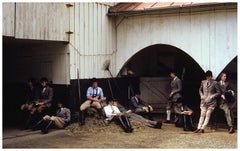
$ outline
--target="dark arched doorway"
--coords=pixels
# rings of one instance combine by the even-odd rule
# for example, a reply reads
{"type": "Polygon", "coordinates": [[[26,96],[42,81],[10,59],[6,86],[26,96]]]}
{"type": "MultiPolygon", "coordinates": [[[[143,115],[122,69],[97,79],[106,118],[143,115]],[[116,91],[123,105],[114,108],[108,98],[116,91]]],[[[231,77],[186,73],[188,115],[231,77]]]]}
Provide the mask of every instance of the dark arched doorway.
{"type": "MultiPolygon", "coordinates": [[[[231,83],[231,87],[234,91],[236,95],[234,96],[235,98],[235,103],[231,104],[232,114],[233,117],[232,117],[234,120],[234,124],[237,124],[237,56],[221,71],[224,72],[227,74],[227,78],[230,83],[231,83]]],[[[217,118],[218,122],[224,123],[225,122],[226,122],[225,116],[223,111],[221,110],[219,110],[217,118]]],[[[219,73],[218,77],[217,75],[217,80],[221,79],[220,78],[220,74],[222,73],[219,73]]]]}
{"type": "Polygon", "coordinates": [[[124,77],[139,77],[139,86],[134,82],[133,90],[140,89],[141,93],[144,94],[144,99],[150,103],[154,103],[156,108],[159,108],[159,112],[165,112],[165,105],[167,101],[167,96],[170,88],[170,84],[169,71],[174,69],[178,74],[178,78],[182,79],[183,85],[183,98],[185,103],[194,110],[197,115],[194,117],[198,118],[199,110],[199,104],[200,102],[198,90],[200,85],[201,80],[204,78],[204,72],[197,62],[190,56],[183,51],[171,45],[157,44],[145,48],[141,50],[129,59],[122,68],[117,76],[124,77]]]}

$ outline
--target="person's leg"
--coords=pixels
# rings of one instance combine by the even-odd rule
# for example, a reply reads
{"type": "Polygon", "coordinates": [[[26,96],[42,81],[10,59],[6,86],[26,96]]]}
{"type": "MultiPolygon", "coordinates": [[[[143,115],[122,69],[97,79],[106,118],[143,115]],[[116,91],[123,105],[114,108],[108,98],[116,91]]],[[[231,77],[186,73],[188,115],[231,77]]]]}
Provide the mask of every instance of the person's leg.
{"type": "Polygon", "coordinates": [[[99,118],[103,117],[103,113],[101,104],[99,103],[101,102],[94,102],[90,105],[92,106],[98,109],[97,110],[97,111],[99,115],[99,118]]]}
{"type": "Polygon", "coordinates": [[[123,116],[119,116],[118,119],[119,122],[124,131],[128,133],[129,131],[128,126],[125,124],[123,116]]]}
{"type": "Polygon", "coordinates": [[[200,129],[202,129],[204,121],[206,116],[207,108],[204,106],[202,104],[200,108],[201,110],[200,116],[197,128],[197,130],[193,131],[196,133],[200,131],[200,129]]]}
{"type": "Polygon", "coordinates": [[[55,121],[52,120],[48,121],[46,127],[45,127],[41,130],[43,134],[47,134],[48,132],[48,128],[49,130],[50,126],[54,124],[54,122],[55,121]]]}
{"type": "Polygon", "coordinates": [[[55,125],[59,128],[63,128],[64,127],[64,123],[61,122],[57,116],[51,116],[51,120],[54,121],[55,125]]]}
{"type": "Polygon", "coordinates": [[[224,104],[220,105],[220,109],[222,109],[224,111],[227,123],[229,127],[229,133],[233,133],[234,131],[232,121],[231,115],[229,107],[225,102],[224,104]]]}
{"type": "Polygon", "coordinates": [[[183,130],[186,131],[188,130],[187,125],[187,119],[186,115],[182,115],[183,122],[182,120],[183,124],[183,130]]]}
{"type": "Polygon", "coordinates": [[[210,119],[211,115],[212,111],[213,113],[214,107],[208,107],[206,113],[206,117],[203,124],[201,129],[203,129],[203,131],[206,127],[210,119]]]}
{"type": "Polygon", "coordinates": [[[190,130],[192,131],[196,130],[196,129],[193,122],[192,117],[191,115],[187,115],[189,116],[185,116],[187,117],[187,121],[189,124],[190,130]]]}
{"type": "Polygon", "coordinates": [[[133,129],[129,120],[128,117],[122,116],[124,119],[127,126],[128,126],[129,132],[132,132],[133,129]]]}
{"type": "Polygon", "coordinates": [[[170,123],[171,115],[171,110],[172,102],[168,102],[167,106],[166,107],[166,112],[167,116],[166,119],[166,123],[170,123]]]}
{"type": "Polygon", "coordinates": [[[91,103],[91,102],[92,101],[88,100],[86,101],[80,106],[79,117],[79,123],[80,125],[84,125],[85,123],[84,111],[89,107],[90,107],[91,103]]]}

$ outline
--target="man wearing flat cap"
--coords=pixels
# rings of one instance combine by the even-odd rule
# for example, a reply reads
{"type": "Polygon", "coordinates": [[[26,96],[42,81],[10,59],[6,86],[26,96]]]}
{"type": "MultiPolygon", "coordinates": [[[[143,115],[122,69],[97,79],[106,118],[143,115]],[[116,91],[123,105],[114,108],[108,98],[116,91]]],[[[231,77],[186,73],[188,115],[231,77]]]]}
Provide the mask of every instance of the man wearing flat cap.
{"type": "Polygon", "coordinates": [[[174,110],[176,114],[176,116],[175,123],[176,127],[183,127],[183,130],[186,131],[192,131],[196,130],[193,123],[192,117],[191,117],[193,113],[192,109],[191,109],[186,105],[184,105],[181,98],[178,98],[176,102],[176,105],[174,106],[174,110]]]}

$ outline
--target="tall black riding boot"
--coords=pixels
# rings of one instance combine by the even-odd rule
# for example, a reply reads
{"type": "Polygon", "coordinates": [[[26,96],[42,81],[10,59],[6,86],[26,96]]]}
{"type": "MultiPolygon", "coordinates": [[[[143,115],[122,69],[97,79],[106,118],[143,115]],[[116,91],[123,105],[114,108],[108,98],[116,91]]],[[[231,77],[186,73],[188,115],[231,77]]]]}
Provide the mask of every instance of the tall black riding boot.
{"type": "Polygon", "coordinates": [[[31,127],[32,117],[34,115],[30,114],[29,113],[27,120],[25,124],[24,129],[29,129],[31,127]]]}
{"type": "Polygon", "coordinates": [[[103,115],[102,109],[97,109],[98,115],[99,115],[99,119],[100,119],[104,116],[103,115]]]}
{"type": "Polygon", "coordinates": [[[33,131],[39,129],[37,128],[41,128],[42,124],[43,126],[44,120],[45,119],[42,119],[36,123],[32,128],[33,131]]]}
{"type": "Polygon", "coordinates": [[[50,120],[47,125],[46,127],[41,130],[43,134],[47,134],[48,132],[49,127],[54,124],[54,121],[52,120],[50,120]]]}
{"type": "Polygon", "coordinates": [[[124,117],[129,130],[130,133],[131,131],[132,133],[133,129],[129,120],[128,117],[124,117]]]}
{"type": "Polygon", "coordinates": [[[84,111],[80,111],[79,114],[79,125],[84,125],[85,123],[84,111]]]}
{"type": "Polygon", "coordinates": [[[121,116],[119,117],[118,118],[118,119],[122,128],[123,128],[125,132],[129,133],[130,131],[128,127],[123,120],[123,117],[121,116]]]}

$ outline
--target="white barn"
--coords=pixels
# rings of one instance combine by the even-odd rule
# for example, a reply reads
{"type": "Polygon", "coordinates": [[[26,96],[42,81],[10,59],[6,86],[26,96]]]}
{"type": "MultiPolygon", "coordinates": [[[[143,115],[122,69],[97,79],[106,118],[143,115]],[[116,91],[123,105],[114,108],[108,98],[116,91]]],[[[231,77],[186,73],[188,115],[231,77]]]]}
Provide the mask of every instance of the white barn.
{"type": "MultiPolygon", "coordinates": [[[[130,87],[134,85],[132,89],[140,89],[143,97],[162,111],[162,107],[166,101],[165,95],[169,89],[169,85],[168,69],[176,69],[184,82],[185,94],[190,93],[191,95],[185,97],[195,101],[189,102],[190,106],[197,106],[199,101],[197,90],[205,70],[212,70],[215,78],[223,71],[227,71],[230,75],[230,79],[234,82],[236,88],[237,80],[237,3],[115,3],[96,3],[3,3],[2,26],[3,24],[3,79],[5,92],[17,91],[20,86],[16,89],[12,90],[10,86],[24,83],[30,76],[39,79],[45,75],[56,87],[58,94],[64,92],[64,96],[73,110],[78,110],[79,103],[77,97],[77,78],[81,79],[81,88],[85,88],[89,84],[88,79],[95,77],[100,78],[107,95],[109,95],[106,79],[112,77],[109,73],[103,69],[106,61],[110,61],[110,70],[113,75],[117,79],[111,80],[116,96],[123,95],[122,99],[128,99],[130,96],[130,87]],[[118,86],[119,84],[123,94],[117,94],[119,90],[118,86]]],[[[12,102],[7,101],[13,95],[7,95],[4,100],[6,106],[3,108],[8,108],[12,102]]]]}

